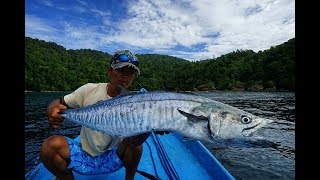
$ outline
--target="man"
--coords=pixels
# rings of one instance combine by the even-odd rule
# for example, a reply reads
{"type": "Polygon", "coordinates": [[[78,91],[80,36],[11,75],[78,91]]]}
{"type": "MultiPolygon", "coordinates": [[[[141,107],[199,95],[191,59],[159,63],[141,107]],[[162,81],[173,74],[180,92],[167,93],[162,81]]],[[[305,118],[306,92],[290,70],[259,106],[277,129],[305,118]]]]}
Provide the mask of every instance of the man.
{"type": "MultiPolygon", "coordinates": [[[[133,179],[137,169],[142,153],[142,144],[148,137],[150,133],[143,134],[136,136],[123,139],[116,138],[104,133],[82,126],[80,134],[80,143],[75,142],[73,139],[58,135],[49,136],[43,143],[40,152],[40,157],[43,163],[49,171],[55,175],[59,179],[74,179],[72,170],[80,174],[90,174],[111,173],[119,169],[124,166],[126,169],[126,175],[125,179],[133,179]]],[[[77,108],[87,106],[105,100],[112,98],[120,94],[121,90],[127,90],[132,83],[134,76],[140,73],[138,58],[129,51],[125,50],[116,52],[112,57],[111,64],[107,71],[110,78],[110,83],[89,83],[82,86],[73,92],[50,103],[47,109],[49,124],[55,128],[59,127],[64,120],[58,113],[69,108],[77,108]]]]}

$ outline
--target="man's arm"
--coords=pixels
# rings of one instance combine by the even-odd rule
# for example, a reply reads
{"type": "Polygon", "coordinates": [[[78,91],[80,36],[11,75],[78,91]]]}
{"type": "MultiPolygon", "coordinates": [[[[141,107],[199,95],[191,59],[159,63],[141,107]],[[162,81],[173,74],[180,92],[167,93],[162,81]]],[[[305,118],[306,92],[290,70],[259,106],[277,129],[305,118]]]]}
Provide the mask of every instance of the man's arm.
{"type": "Polygon", "coordinates": [[[64,101],[63,97],[59,98],[61,99],[57,99],[53,101],[48,105],[47,112],[49,124],[54,128],[58,128],[62,123],[63,122],[63,118],[60,114],[60,112],[69,108],[67,104],[64,101]]]}

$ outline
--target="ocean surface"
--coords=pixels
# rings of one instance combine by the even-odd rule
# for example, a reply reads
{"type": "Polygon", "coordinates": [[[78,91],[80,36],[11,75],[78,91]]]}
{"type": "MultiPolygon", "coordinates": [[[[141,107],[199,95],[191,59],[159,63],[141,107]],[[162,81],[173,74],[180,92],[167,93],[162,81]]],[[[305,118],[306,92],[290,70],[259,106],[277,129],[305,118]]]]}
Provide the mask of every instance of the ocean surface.
{"type": "MultiPolygon", "coordinates": [[[[218,91],[216,92],[194,92],[196,94],[222,102],[259,116],[275,120],[273,125],[260,130],[258,134],[280,145],[276,148],[259,148],[253,147],[239,148],[231,147],[225,148],[213,147],[207,143],[203,143],[229,172],[237,179],[241,179],[245,180],[252,179],[256,180],[259,179],[295,179],[295,92],[240,92],[218,91]]],[[[59,129],[54,129],[49,126],[46,114],[47,105],[53,100],[68,93],[69,92],[25,92],[25,172],[29,171],[40,162],[38,157],[40,147],[43,141],[51,135],[56,134],[64,135],[73,138],[80,134],[80,126],[66,121],[59,129]]]]}

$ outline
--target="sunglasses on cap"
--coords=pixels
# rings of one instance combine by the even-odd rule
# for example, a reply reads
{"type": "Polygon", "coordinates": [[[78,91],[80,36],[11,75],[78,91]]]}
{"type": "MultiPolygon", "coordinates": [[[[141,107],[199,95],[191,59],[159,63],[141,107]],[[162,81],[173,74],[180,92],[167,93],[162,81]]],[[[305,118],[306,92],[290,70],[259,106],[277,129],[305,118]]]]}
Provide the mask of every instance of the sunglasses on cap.
{"type": "Polygon", "coordinates": [[[112,63],[127,62],[131,63],[136,66],[138,67],[139,66],[139,62],[137,57],[133,55],[130,51],[126,50],[122,51],[120,51],[115,53],[115,54],[112,58],[112,63]]]}

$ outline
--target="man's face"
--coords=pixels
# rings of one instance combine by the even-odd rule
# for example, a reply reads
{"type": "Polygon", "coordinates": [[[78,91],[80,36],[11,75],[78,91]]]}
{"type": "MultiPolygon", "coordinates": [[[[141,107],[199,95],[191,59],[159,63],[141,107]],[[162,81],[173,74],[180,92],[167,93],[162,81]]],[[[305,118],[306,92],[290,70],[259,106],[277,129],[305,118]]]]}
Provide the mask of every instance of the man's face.
{"type": "Polygon", "coordinates": [[[126,89],[131,85],[134,78],[134,71],[126,66],[122,68],[114,69],[110,68],[108,71],[108,73],[111,78],[110,83],[114,84],[115,85],[121,85],[126,89]]]}

